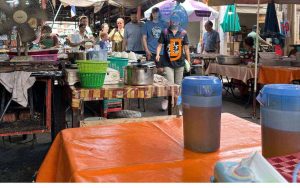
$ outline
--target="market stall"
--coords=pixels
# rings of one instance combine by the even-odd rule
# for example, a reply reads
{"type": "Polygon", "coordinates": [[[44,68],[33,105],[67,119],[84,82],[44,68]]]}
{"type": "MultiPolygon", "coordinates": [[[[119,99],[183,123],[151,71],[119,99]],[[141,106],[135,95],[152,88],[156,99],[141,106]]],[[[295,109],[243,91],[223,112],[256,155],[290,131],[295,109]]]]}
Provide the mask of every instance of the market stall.
{"type": "Polygon", "coordinates": [[[122,83],[115,85],[107,85],[100,89],[86,89],[78,87],[70,86],[67,87],[66,90],[68,94],[67,99],[72,108],[73,120],[72,127],[79,127],[80,121],[84,119],[84,102],[89,101],[95,101],[111,99],[149,99],[155,97],[168,97],[169,103],[168,110],[168,114],[172,116],[172,104],[175,99],[180,95],[180,85],[171,85],[160,83],[155,83],[151,85],[143,86],[135,86],[125,85],[122,83]]]}
{"type": "Polygon", "coordinates": [[[2,61],[0,64],[0,79],[3,87],[1,87],[1,121],[0,136],[6,136],[30,134],[49,132],[52,132],[52,139],[61,130],[64,124],[64,107],[62,99],[62,81],[63,73],[59,68],[56,61],[45,60],[41,61],[33,61],[19,62],[2,61]],[[24,97],[27,92],[26,85],[27,84],[26,79],[34,81],[28,86],[28,98],[23,98],[21,94],[24,90],[24,97]]]}
{"type": "MultiPolygon", "coordinates": [[[[62,81],[63,73],[61,69],[61,64],[58,58],[58,49],[52,48],[45,49],[39,48],[33,42],[37,38],[38,26],[42,20],[46,19],[46,12],[40,8],[38,4],[23,1],[13,6],[3,1],[0,8],[1,13],[0,30],[1,39],[6,44],[1,46],[0,63],[1,102],[0,124],[0,136],[22,135],[49,132],[51,132],[53,138],[63,128],[64,122],[64,104],[62,100],[62,81]]],[[[49,43],[55,46],[54,40],[49,43]]]]}
{"type": "Polygon", "coordinates": [[[293,82],[293,81],[297,81],[300,80],[300,69],[299,67],[283,66],[261,66],[259,70],[258,79],[258,83],[263,84],[289,84],[293,82]]]}

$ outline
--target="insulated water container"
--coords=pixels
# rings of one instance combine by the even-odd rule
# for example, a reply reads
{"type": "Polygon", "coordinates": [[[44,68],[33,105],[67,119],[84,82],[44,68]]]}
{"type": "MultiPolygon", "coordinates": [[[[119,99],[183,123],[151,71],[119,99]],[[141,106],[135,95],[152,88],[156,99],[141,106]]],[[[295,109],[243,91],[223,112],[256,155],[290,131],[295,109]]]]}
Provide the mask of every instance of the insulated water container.
{"type": "Polygon", "coordinates": [[[182,85],[183,118],[184,136],[184,144],[185,148],[197,152],[212,152],[218,150],[220,146],[220,128],[221,120],[222,98],[222,84],[219,78],[211,76],[192,76],[184,78],[182,85]]]}
{"type": "Polygon", "coordinates": [[[262,152],[264,157],[269,157],[280,156],[288,154],[295,153],[300,151],[300,85],[284,84],[272,84],[264,86],[257,98],[261,105],[261,118],[262,140],[262,152]]]}

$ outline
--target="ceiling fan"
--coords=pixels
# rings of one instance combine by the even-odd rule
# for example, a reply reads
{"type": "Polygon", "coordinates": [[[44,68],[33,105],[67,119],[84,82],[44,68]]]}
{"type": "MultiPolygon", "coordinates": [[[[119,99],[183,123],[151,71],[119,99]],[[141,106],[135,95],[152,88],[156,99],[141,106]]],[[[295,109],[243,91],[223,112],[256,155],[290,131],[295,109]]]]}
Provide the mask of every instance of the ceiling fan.
{"type": "Polygon", "coordinates": [[[35,29],[37,29],[39,21],[47,19],[46,12],[41,8],[38,0],[9,0],[11,1],[5,0],[0,0],[0,11],[6,17],[2,20],[0,20],[0,35],[6,34],[7,35],[11,35],[14,30],[16,31],[17,35],[17,44],[22,43],[27,46],[27,43],[32,41],[36,39],[35,29]]]}

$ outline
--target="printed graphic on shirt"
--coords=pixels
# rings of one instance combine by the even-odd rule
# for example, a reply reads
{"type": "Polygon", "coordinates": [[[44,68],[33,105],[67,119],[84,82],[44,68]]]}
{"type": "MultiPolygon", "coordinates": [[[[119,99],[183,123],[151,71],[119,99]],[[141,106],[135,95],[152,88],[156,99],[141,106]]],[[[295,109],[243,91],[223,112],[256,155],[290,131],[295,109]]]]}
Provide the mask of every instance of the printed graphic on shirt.
{"type": "Polygon", "coordinates": [[[162,29],[160,27],[156,26],[154,27],[153,27],[151,31],[152,31],[152,34],[154,38],[158,39],[159,38],[162,31],[162,29]]]}
{"type": "Polygon", "coordinates": [[[182,39],[176,38],[172,38],[174,39],[170,39],[170,43],[167,47],[169,58],[170,56],[170,61],[176,61],[180,59],[182,55],[182,39]]]}

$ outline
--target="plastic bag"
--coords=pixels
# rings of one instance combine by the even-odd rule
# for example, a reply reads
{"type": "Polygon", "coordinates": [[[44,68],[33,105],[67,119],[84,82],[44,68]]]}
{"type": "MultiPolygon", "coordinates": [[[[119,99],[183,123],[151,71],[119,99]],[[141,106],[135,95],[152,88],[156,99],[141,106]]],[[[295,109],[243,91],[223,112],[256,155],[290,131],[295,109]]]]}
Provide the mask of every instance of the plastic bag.
{"type": "Polygon", "coordinates": [[[185,61],[185,68],[186,72],[190,72],[191,71],[191,67],[190,63],[186,60],[185,61]]]}

